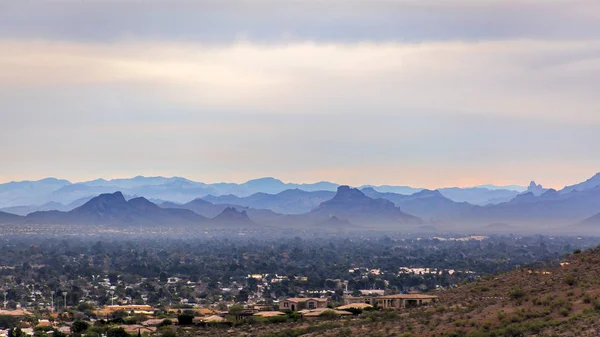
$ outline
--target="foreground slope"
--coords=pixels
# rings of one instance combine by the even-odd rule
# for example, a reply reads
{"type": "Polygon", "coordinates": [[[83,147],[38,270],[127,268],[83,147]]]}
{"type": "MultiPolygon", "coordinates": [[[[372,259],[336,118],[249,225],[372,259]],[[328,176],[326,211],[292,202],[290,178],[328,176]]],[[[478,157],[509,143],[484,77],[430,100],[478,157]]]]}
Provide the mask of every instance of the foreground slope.
{"type": "Polygon", "coordinates": [[[326,331],[322,331],[312,336],[389,336],[393,335],[398,336],[459,336],[476,337],[509,336],[598,336],[600,328],[600,247],[592,250],[571,255],[562,262],[522,268],[508,273],[487,277],[475,282],[463,285],[451,290],[434,292],[439,298],[439,302],[429,307],[409,309],[398,314],[379,315],[375,321],[371,315],[362,316],[343,327],[334,327],[326,331]]]}

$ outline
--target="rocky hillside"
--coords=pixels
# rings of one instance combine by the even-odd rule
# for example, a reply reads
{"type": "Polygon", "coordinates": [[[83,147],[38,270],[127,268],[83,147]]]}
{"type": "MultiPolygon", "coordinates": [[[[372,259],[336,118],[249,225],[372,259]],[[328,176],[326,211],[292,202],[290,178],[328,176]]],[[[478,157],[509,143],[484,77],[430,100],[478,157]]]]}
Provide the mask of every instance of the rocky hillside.
{"type": "MultiPolygon", "coordinates": [[[[462,285],[452,290],[438,292],[439,302],[429,307],[423,307],[399,313],[391,312],[387,314],[365,314],[354,320],[335,325],[330,329],[311,334],[302,334],[306,336],[464,336],[470,337],[515,336],[598,336],[600,331],[600,257],[600,247],[583,253],[578,251],[566,258],[563,263],[526,267],[504,274],[485,278],[473,283],[462,285]]],[[[267,336],[277,336],[277,333],[270,332],[267,336]]]]}

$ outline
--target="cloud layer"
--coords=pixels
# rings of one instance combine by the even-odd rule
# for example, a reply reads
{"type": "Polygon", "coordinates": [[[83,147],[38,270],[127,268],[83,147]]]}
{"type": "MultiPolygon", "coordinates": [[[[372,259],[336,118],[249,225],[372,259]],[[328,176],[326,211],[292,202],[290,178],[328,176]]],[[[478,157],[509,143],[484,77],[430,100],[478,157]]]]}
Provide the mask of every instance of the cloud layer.
{"type": "Polygon", "coordinates": [[[600,9],[598,1],[351,1],[268,2],[264,1],[180,2],[168,7],[164,2],[80,2],[46,1],[28,5],[2,2],[0,12],[0,96],[2,120],[0,127],[0,155],[8,160],[0,172],[0,180],[32,178],[53,175],[75,179],[143,174],[185,175],[203,181],[240,180],[268,174],[295,181],[334,180],[343,183],[395,183],[432,187],[486,183],[524,183],[533,178],[557,187],[586,177],[600,168],[598,152],[600,117],[596,95],[600,82],[600,9]]]}

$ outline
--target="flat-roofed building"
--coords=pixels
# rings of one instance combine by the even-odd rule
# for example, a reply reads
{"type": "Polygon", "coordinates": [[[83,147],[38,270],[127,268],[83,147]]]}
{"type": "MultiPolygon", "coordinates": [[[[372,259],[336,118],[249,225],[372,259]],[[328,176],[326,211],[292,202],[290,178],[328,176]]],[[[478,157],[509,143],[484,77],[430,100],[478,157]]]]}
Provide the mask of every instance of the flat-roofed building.
{"type": "Polygon", "coordinates": [[[389,308],[400,309],[402,308],[418,306],[431,303],[437,301],[437,296],[421,294],[395,294],[397,295],[377,296],[344,296],[344,305],[357,304],[368,304],[373,306],[377,306],[381,308],[389,308]]]}
{"type": "Polygon", "coordinates": [[[394,295],[382,296],[376,298],[376,302],[377,306],[385,309],[389,308],[394,309],[398,309],[410,307],[414,307],[432,303],[436,301],[438,297],[436,296],[421,294],[398,294],[394,295]]]}

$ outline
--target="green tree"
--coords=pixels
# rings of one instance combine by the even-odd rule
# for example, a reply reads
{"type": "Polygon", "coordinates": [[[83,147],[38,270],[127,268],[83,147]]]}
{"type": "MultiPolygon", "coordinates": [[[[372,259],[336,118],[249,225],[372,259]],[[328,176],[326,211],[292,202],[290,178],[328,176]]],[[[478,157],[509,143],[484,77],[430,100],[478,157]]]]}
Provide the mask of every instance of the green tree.
{"type": "Polygon", "coordinates": [[[249,297],[249,293],[248,290],[244,289],[242,289],[236,297],[237,302],[247,302],[249,297]]]}
{"type": "Polygon", "coordinates": [[[16,327],[11,329],[8,331],[8,337],[24,337],[24,335],[20,327],[16,327]]]}
{"type": "Polygon", "coordinates": [[[192,325],[193,323],[194,316],[189,314],[184,314],[186,313],[179,315],[178,318],[179,325],[192,325]]]}
{"type": "Polygon", "coordinates": [[[5,315],[0,315],[0,327],[2,327],[10,329],[16,327],[19,321],[19,320],[17,317],[5,315]]]}
{"type": "Polygon", "coordinates": [[[71,329],[73,333],[77,333],[77,334],[85,332],[89,327],[89,324],[86,322],[80,320],[76,320],[78,321],[73,322],[71,329]]]}
{"type": "Polygon", "coordinates": [[[109,328],[106,333],[106,336],[109,337],[130,337],[130,335],[121,327],[117,327],[113,328],[109,328]]]}
{"type": "Polygon", "coordinates": [[[228,313],[235,317],[236,320],[239,320],[243,312],[244,308],[240,305],[233,305],[229,308],[228,313]]]}
{"type": "Polygon", "coordinates": [[[157,327],[170,326],[173,324],[171,320],[167,319],[164,319],[163,321],[159,323],[157,327]]]}

